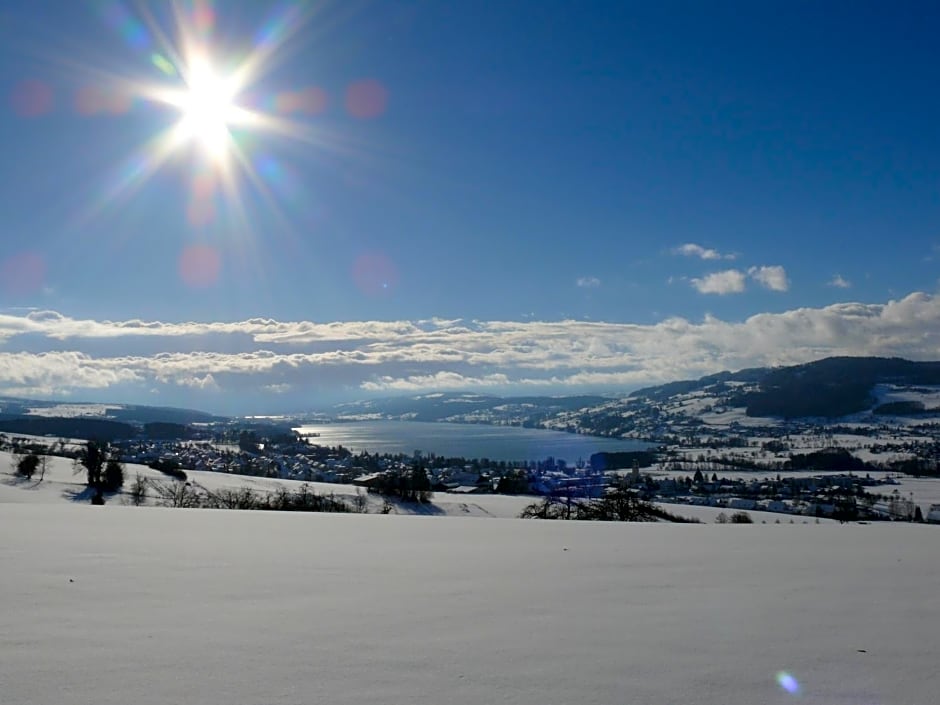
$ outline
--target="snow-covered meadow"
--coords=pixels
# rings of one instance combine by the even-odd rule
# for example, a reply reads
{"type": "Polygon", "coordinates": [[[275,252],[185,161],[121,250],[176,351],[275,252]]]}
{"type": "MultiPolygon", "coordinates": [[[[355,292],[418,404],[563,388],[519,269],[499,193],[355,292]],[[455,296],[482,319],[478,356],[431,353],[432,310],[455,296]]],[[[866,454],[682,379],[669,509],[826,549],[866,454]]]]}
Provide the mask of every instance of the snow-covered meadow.
{"type": "MultiPolygon", "coordinates": [[[[302,514],[132,507],[127,494],[112,496],[105,507],[92,507],[70,460],[50,457],[43,482],[13,477],[11,456],[0,453],[0,635],[0,702],[27,705],[213,703],[611,703],[806,703],[884,705],[932,702],[940,684],[933,661],[940,646],[940,608],[937,527],[906,524],[840,525],[834,522],[749,511],[759,526],[714,525],[719,508],[665,505],[670,511],[699,518],[708,525],[608,524],[514,519],[532,497],[436,494],[432,506],[394,505],[393,516],[302,514]]],[[[261,493],[298,482],[190,471],[189,481],[212,491],[249,487],[261,493]]],[[[316,492],[352,501],[358,489],[352,486],[310,483],[316,492]]],[[[177,482],[145,466],[127,465],[128,484],[139,474],[152,482],[177,482]]],[[[925,485],[901,488],[930,494],[937,481],[925,485]]],[[[382,500],[369,495],[370,511],[377,512],[382,500]]]]}
{"type": "Polygon", "coordinates": [[[0,504],[0,691],[3,703],[21,705],[282,704],[608,703],[899,705],[934,703],[940,684],[935,662],[940,646],[940,554],[935,527],[903,524],[746,526],[581,523],[393,516],[300,514],[49,504],[0,504]]]}

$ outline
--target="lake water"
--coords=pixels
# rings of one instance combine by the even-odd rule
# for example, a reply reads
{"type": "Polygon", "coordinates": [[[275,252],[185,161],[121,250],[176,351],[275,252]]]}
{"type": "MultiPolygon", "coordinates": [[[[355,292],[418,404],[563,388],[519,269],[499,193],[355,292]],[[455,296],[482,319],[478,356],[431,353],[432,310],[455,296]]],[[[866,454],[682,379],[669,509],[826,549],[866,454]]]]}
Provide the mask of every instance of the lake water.
{"type": "Polygon", "coordinates": [[[493,460],[518,461],[543,460],[549,456],[575,464],[581,457],[586,463],[593,452],[633,451],[648,448],[649,444],[640,441],[607,439],[554,431],[513,427],[466,424],[389,421],[305,425],[296,430],[303,434],[319,433],[319,438],[311,438],[312,443],[327,446],[341,445],[354,451],[411,454],[417,450],[447,457],[486,458],[493,460]]]}

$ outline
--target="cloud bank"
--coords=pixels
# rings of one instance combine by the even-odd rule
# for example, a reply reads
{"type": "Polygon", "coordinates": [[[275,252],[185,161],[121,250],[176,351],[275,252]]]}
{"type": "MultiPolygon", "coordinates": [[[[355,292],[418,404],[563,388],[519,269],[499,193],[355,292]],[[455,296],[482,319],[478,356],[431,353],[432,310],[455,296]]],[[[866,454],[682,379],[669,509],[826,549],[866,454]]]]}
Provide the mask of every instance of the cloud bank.
{"type": "MultiPolygon", "coordinates": [[[[484,389],[498,393],[561,393],[588,390],[618,391],[647,384],[754,366],[801,363],[830,355],[877,355],[940,360],[940,297],[916,292],[904,298],[882,304],[840,303],[820,308],[801,308],[779,313],[761,313],[739,321],[726,321],[709,316],[699,322],[675,317],[650,325],[580,321],[478,321],[454,320],[318,322],[253,319],[237,322],[100,321],[76,319],[52,311],[0,316],[0,394],[177,405],[238,413],[296,411],[351,397],[440,389],[484,389]]],[[[716,286],[743,286],[744,273],[739,274],[716,286]]]]}

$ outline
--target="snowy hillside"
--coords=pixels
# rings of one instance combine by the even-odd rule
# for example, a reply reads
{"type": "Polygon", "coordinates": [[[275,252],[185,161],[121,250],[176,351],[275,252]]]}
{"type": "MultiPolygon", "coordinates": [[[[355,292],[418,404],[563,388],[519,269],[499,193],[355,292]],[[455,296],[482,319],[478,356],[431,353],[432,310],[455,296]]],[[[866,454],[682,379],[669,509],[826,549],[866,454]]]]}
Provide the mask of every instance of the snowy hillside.
{"type": "Polygon", "coordinates": [[[935,662],[940,646],[940,576],[935,529],[919,525],[695,526],[545,522],[155,509],[67,504],[0,506],[0,680],[3,703],[22,705],[302,704],[428,704],[661,703],[745,705],[791,703],[909,705],[935,702],[940,683],[935,662]]]}

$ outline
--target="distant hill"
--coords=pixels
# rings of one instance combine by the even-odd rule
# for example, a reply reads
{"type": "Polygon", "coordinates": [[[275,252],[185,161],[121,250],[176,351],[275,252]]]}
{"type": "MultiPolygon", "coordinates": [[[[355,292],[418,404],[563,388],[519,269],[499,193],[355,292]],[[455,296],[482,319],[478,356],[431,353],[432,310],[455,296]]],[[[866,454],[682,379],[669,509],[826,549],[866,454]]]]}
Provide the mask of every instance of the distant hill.
{"type": "MultiPolygon", "coordinates": [[[[912,386],[940,386],[940,362],[915,362],[898,358],[858,357],[832,357],[801,365],[777,368],[754,368],[735,373],[725,372],[692,381],[677,382],[641,390],[630,395],[631,399],[663,400],[679,394],[705,390],[728,391],[727,382],[737,382],[743,385],[723,401],[729,406],[744,407],[748,416],[773,416],[787,418],[821,417],[835,418],[869,410],[879,406],[874,391],[875,385],[912,386]]],[[[896,403],[883,410],[901,412],[918,407],[896,403]]]]}
{"type": "Polygon", "coordinates": [[[28,399],[4,396],[0,396],[0,417],[59,417],[96,418],[135,424],[158,423],[175,423],[182,424],[218,422],[228,420],[223,417],[196,410],[179,408],[141,405],[88,402],[70,402],[28,399]]]}
{"type": "Polygon", "coordinates": [[[438,393],[354,402],[335,406],[329,414],[334,420],[390,419],[440,422],[479,423],[544,428],[609,437],[665,438],[680,429],[689,429],[720,412],[722,425],[736,423],[732,417],[767,418],[774,423],[797,419],[812,419],[830,422],[855,414],[867,414],[872,420],[894,416],[918,416],[940,415],[940,362],[915,362],[898,358],[858,357],[834,357],[796,366],[756,368],[721,372],[693,380],[682,380],[637,390],[624,397],[586,395],[551,397],[506,397],[461,393],[438,393]]]}
{"type": "Polygon", "coordinates": [[[771,370],[767,368],[750,368],[736,372],[725,371],[703,377],[697,380],[684,380],[667,383],[662,385],[645,388],[632,392],[628,397],[636,399],[663,400],[679,394],[683,394],[717,385],[723,385],[729,382],[756,383],[764,379],[771,370]]]}
{"type": "Polygon", "coordinates": [[[18,434],[37,436],[53,436],[61,438],[95,439],[103,441],[131,438],[137,435],[137,428],[133,425],[101,418],[67,417],[9,416],[0,414],[0,433],[13,435],[18,434]]]}
{"type": "Polygon", "coordinates": [[[187,438],[192,436],[191,424],[218,422],[228,419],[196,410],[138,405],[64,402],[0,397],[0,433],[73,438],[93,438],[110,441],[144,434],[150,437],[170,437],[187,438]]]}
{"type": "Polygon", "coordinates": [[[331,415],[338,420],[384,419],[435,422],[483,423],[537,427],[541,422],[558,414],[596,406],[611,399],[599,395],[498,397],[500,396],[462,393],[435,393],[422,395],[368,400],[339,404],[331,409],[331,415]]]}

